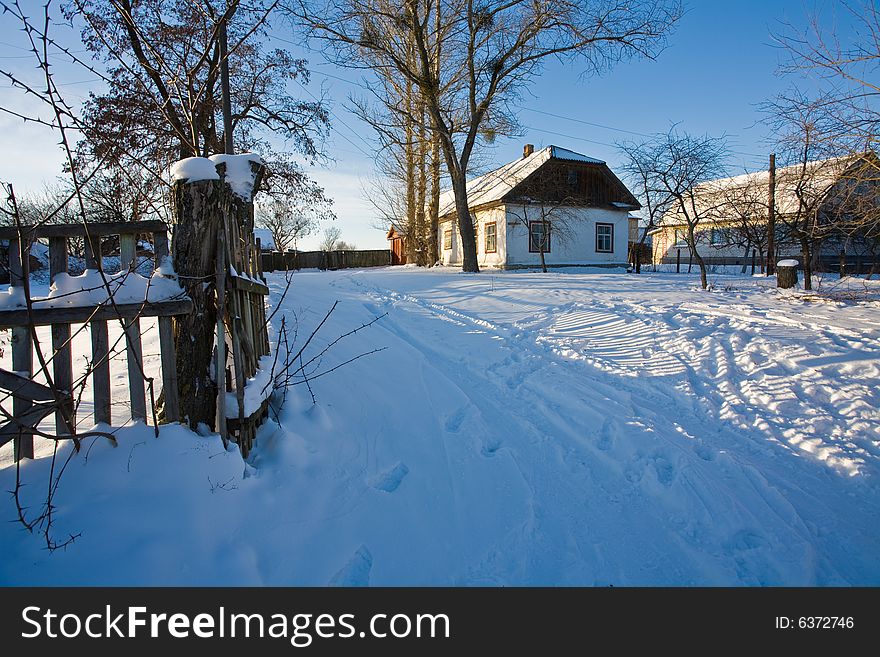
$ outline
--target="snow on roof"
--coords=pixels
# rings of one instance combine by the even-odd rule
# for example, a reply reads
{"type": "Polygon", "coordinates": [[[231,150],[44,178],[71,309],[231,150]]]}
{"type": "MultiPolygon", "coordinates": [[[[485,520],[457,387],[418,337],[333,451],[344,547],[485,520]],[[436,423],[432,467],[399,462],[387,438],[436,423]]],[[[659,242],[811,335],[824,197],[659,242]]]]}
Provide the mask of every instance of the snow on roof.
{"type": "MultiPolygon", "coordinates": [[[[776,173],[775,205],[777,213],[782,215],[793,214],[797,212],[799,201],[796,193],[799,184],[808,196],[818,197],[828,192],[848,168],[857,163],[862,156],[858,155],[848,155],[777,168],[776,173]]],[[[695,186],[697,208],[701,213],[721,203],[724,195],[751,187],[756,190],[758,205],[764,200],[769,192],[769,170],[764,170],[705,182],[695,186]]],[[[662,223],[666,225],[677,225],[685,223],[677,207],[673,207],[663,218],[662,223]]]]}
{"type": "Polygon", "coordinates": [[[584,162],[594,164],[605,164],[604,161],[589,157],[573,151],[556,146],[550,146],[551,152],[551,157],[555,159],[584,162]]]}
{"type": "Polygon", "coordinates": [[[260,239],[261,245],[261,249],[266,250],[275,250],[276,246],[271,231],[264,228],[254,228],[253,232],[255,239],[260,239]]]}
{"type": "MultiPolygon", "coordinates": [[[[469,208],[487,203],[498,201],[550,159],[556,159],[582,162],[602,165],[606,162],[552,145],[530,155],[520,158],[484,175],[467,182],[467,191],[469,208]]],[[[455,211],[455,201],[453,189],[441,193],[439,205],[439,217],[449,214],[455,211]]]]}

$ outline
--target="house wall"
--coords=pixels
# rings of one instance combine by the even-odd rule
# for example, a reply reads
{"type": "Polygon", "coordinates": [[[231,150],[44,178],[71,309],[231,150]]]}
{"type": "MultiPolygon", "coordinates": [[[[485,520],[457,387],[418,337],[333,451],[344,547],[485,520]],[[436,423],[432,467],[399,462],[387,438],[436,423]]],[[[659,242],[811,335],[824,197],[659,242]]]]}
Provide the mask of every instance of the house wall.
{"type": "MultiPolygon", "coordinates": [[[[567,210],[564,219],[545,214],[551,225],[550,235],[551,239],[550,252],[544,254],[547,265],[626,265],[628,251],[629,231],[628,211],[597,208],[572,208],[567,210]],[[596,252],[596,223],[610,223],[614,225],[613,253],[596,252]],[[560,227],[554,230],[554,222],[560,227]],[[559,226],[564,220],[565,228],[559,226]]],[[[523,223],[523,217],[538,222],[541,217],[540,207],[534,206],[508,205],[505,209],[507,215],[505,244],[506,250],[505,266],[540,266],[540,253],[529,253],[528,227],[523,223]]]]}
{"type": "MultiPolygon", "coordinates": [[[[700,254],[707,262],[714,264],[737,264],[744,258],[750,258],[750,254],[746,256],[744,247],[724,243],[712,244],[712,228],[710,224],[697,228],[697,247],[700,254]]],[[[653,263],[670,262],[675,262],[677,255],[677,251],[680,247],[682,261],[686,262],[689,257],[689,251],[683,237],[686,231],[684,227],[679,228],[680,241],[675,241],[676,229],[672,227],[665,227],[660,232],[653,234],[653,263]]]]}
{"type": "MultiPolygon", "coordinates": [[[[727,244],[712,244],[712,228],[720,228],[713,222],[701,223],[697,229],[697,247],[699,253],[707,264],[748,264],[751,259],[751,251],[747,255],[743,246],[727,244]]],[[[665,227],[653,234],[652,249],[652,257],[655,264],[665,263],[671,264],[676,262],[677,250],[681,248],[681,262],[688,262],[690,255],[687,245],[683,239],[676,243],[674,227],[665,227]]],[[[824,259],[837,259],[841,250],[854,257],[868,257],[867,249],[862,248],[859,240],[852,240],[842,245],[838,240],[828,239],[822,242],[819,255],[824,259]]],[[[800,256],[800,245],[793,241],[780,239],[777,248],[778,259],[800,256]]],[[[679,227],[680,234],[684,235],[685,227],[679,227]]],[[[779,227],[784,227],[780,222],[779,227]]]]}
{"type": "MultiPolygon", "coordinates": [[[[505,211],[503,206],[478,211],[473,215],[476,220],[477,259],[480,267],[499,267],[504,265],[506,252],[505,227],[505,211]],[[486,243],[486,225],[494,222],[496,227],[496,251],[487,253],[485,249],[486,243]]],[[[438,243],[441,263],[445,265],[460,265],[462,261],[462,246],[461,239],[456,222],[450,220],[439,224],[438,233],[438,243]],[[443,250],[443,235],[446,230],[452,230],[452,250],[443,250]]]]}

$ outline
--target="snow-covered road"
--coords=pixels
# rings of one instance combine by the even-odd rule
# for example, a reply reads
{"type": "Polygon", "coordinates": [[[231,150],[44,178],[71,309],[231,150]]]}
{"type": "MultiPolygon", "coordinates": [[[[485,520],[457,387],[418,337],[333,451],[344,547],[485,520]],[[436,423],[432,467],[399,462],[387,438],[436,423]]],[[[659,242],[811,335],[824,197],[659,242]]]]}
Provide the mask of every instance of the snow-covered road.
{"type": "MultiPolygon", "coordinates": [[[[176,427],[140,447],[98,448],[90,463],[67,474],[68,508],[59,512],[60,523],[85,533],[65,554],[40,555],[38,542],[9,526],[2,529],[4,552],[0,580],[17,582],[524,585],[880,585],[880,306],[871,301],[814,301],[758,287],[751,278],[718,277],[715,293],[695,289],[694,278],[664,274],[627,275],[619,272],[462,274],[448,269],[388,269],[298,273],[281,313],[298,322],[301,341],[336,299],[340,304],[314,343],[318,346],[380,314],[388,316],[333,348],[325,367],[379,347],[387,348],[312,383],[317,406],[303,385],[292,390],[276,424],[264,431],[245,477],[231,456],[205,460],[218,443],[208,437],[193,447],[176,427]],[[152,495],[157,505],[138,529],[119,546],[108,540],[114,531],[86,517],[88,472],[117,463],[118,495],[104,510],[110,527],[130,496],[152,495]],[[166,469],[161,485],[139,477],[137,486],[124,486],[139,458],[156,466],[172,448],[180,463],[166,469]],[[161,508],[182,490],[191,496],[170,515],[161,508]],[[124,544],[126,564],[87,575],[90,565],[117,563],[124,544]],[[166,556],[157,558],[135,539],[139,536],[166,556]]],[[[285,282],[279,274],[269,278],[276,299],[285,282]]]]}

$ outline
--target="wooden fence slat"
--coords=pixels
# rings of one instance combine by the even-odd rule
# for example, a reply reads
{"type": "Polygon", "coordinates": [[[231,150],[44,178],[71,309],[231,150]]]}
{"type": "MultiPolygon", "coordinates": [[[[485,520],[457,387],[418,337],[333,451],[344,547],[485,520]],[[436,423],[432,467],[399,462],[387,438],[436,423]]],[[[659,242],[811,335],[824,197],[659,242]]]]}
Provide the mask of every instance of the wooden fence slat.
{"type": "Polygon", "coordinates": [[[166,231],[157,231],[153,233],[153,243],[155,259],[155,267],[158,268],[161,264],[161,260],[169,256],[169,243],[166,231]]]}
{"type": "MultiPolygon", "coordinates": [[[[145,384],[142,369],[143,357],[139,319],[133,318],[124,321],[127,349],[126,356],[132,419],[146,421],[146,407],[145,384]]],[[[133,271],[137,264],[136,239],[136,234],[120,234],[120,264],[122,272],[128,269],[133,271]]]]}
{"type": "MultiPolygon", "coordinates": [[[[109,336],[107,319],[95,319],[89,323],[92,348],[92,370],[94,419],[96,423],[111,424],[112,419],[111,410],[111,394],[110,371],[109,336]]],[[[100,237],[92,235],[92,240],[86,239],[85,244],[85,256],[87,268],[96,269],[101,268],[100,243],[100,237]]]]}
{"type": "MultiPolygon", "coordinates": [[[[52,358],[53,368],[53,382],[56,389],[64,391],[70,391],[73,383],[72,362],[72,352],[70,342],[70,324],[62,323],[53,323],[51,329],[53,354],[52,358]]],[[[68,271],[68,239],[62,236],[49,238],[49,253],[50,279],[53,283],[57,276],[68,271]]],[[[76,433],[76,420],[73,404],[64,404],[55,412],[55,430],[58,435],[76,433]]]]}
{"type": "MultiPolygon", "coordinates": [[[[32,363],[33,358],[31,329],[25,326],[13,328],[11,340],[12,348],[12,364],[14,372],[23,373],[29,377],[33,374],[32,363]]],[[[22,258],[22,248],[18,239],[10,239],[8,255],[11,286],[22,287],[25,279],[29,276],[29,257],[22,258]]],[[[24,458],[33,458],[34,454],[33,434],[23,431],[14,441],[14,459],[18,461],[24,458]]],[[[31,401],[20,397],[13,397],[13,414],[17,417],[24,417],[32,406],[31,401]]]]}
{"type": "Polygon", "coordinates": [[[218,231],[216,257],[216,279],[217,302],[216,345],[215,377],[217,386],[217,429],[225,446],[228,441],[228,437],[225,408],[226,378],[226,349],[224,319],[226,304],[225,282],[229,271],[229,264],[227,258],[226,235],[226,228],[229,223],[224,212],[223,220],[218,231]]]}
{"type": "Polygon", "coordinates": [[[169,422],[180,422],[179,399],[179,393],[176,363],[176,354],[173,333],[173,325],[171,317],[160,317],[158,321],[161,358],[161,366],[165,404],[164,409],[165,419],[169,422]]]}

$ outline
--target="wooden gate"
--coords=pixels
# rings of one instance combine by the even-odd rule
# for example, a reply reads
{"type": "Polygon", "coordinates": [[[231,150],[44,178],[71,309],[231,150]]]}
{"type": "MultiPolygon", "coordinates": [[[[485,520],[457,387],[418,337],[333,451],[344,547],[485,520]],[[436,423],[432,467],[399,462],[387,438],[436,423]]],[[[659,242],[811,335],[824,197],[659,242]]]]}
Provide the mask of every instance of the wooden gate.
{"type": "Polygon", "coordinates": [[[146,421],[147,412],[140,318],[158,317],[162,378],[165,394],[165,419],[173,422],[179,420],[177,378],[171,317],[191,313],[192,303],[186,296],[156,302],[118,303],[108,289],[105,299],[98,303],[57,306],[29,295],[29,247],[38,237],[49,240],[49,263],[51,280],[68,271],[70,238],[82,238],[85,250],[85,267],[102,271],[101,240],[118,235],[121,271],[133,271],[137,265],[137,236],[151,235],[156,267],[170,254],[166,223],[160,221],[43,225],[0,229],[0,239],[9,240],[9,264],[12,293],[25,300],[26,308],[0,310],[0,328],[12,330],[12,373],[0,369],[0,389],[13,399],[13,416],[0,426],[0,446],[14,439],[16,459],[33,457],[33,434],[40,421],[54,411],[56,437],[75,437],[77,432],[73,396],[75,384],[72,367],[71,324],[89,324],[91,339],[91,372],[96,423],[111,424],[110,357],[108,320],[120,320],[123,325],[132,419],[146,421]],[[47,359],[37,348],[36,328],[40,326],[51,326],[51,357],[47,359]],[[50,385],[44,386],[33,381],[35,352],[50,385]]]}

